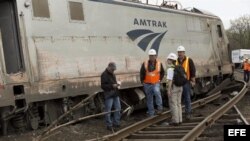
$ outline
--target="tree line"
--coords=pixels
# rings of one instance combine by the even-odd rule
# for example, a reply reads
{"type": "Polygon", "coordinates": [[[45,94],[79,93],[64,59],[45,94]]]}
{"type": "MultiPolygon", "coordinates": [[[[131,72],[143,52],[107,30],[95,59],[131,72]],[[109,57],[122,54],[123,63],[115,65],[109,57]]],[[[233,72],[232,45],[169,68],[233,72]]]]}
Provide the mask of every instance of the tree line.
{"type": "Polygon", "coordinates": [[[231,50],[238,49],[250,49],[250,15],[245,15],[230,21],[231,25],[231,27],[226,31],[228,39],[229,39],[230,45],[231,50]]]}

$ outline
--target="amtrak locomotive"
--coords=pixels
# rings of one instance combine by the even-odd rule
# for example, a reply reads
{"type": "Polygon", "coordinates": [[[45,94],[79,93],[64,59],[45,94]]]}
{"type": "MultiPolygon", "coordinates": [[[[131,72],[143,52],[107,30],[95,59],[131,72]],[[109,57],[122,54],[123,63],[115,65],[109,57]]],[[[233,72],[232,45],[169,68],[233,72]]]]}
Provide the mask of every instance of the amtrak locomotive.
{"type": "Polygon", "coordinates": [[[167,55],[171,52],[176,52],[176,48],[180,45],[185,46],[187,55],[193,59],[196,67],[197,84],[194,89],[194,95],[205,93],[233,73],[232,66],[229,59],[228,52],[229,45],[221,19],[213,14],[196,8],[189,10],[175,8],[167,6],[156,6],[133,2],[113,0],[0,0],[0,117],[2,134],[6,134],[8,130],[29,128],[36,129],[41,125],[49,124],[59,116],[83,99],[94,94],[89,105],[72,114],[72,116],[79,116],[103,109],[102,91],[100,87],[100,75],[111,60],[117,63],[117,79],[122,82],[121,89],[122,99],[125,103],[138,108],[146,100],[139,77],[139,70],[144,60],[148,59],[147,51],[153,48],[158,52],[158,56],[165,66],[167,55]]]}

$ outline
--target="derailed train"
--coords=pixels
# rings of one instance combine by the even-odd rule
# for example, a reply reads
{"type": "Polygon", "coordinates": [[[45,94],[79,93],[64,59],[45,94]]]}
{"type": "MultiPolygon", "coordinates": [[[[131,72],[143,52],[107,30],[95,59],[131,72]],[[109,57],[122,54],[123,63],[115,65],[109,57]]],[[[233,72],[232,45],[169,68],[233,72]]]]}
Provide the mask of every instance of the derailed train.
{"type": "Polygon", "coordinates": [[[186,47],[186,54],[193,58],[197,71],[197,84],[194,89],[194,94],[205,93],[233,73],[233,69],[228,56],[228,49],[229,45],[222,22],[219,17],[212,14],[195,8],[190,11],[173,8],[156,6],[124,1],[112,0],[0,0],[0,98],[0,105],[1,129],[4,135],[10,128],[22,129],[28,127],[36,130],[40,124],[48,124],[81,100],[91,95],[97,95],[92,99],[92,103],[77,113],[86,114],[102,107],[102,92],[100,88],[100,74],[106,67],[109,61],[117,62],[117,77],[122,83],[121,91],[123,100],[132,105],[140,105],[145,98],[139,76],[139,70],[142,62],[148,58],[147,51],[152,48],[157,50],[159,58],[165,66],[166,56],[171,52],[176,52],[177,46],[182,45],[186,47]]]}

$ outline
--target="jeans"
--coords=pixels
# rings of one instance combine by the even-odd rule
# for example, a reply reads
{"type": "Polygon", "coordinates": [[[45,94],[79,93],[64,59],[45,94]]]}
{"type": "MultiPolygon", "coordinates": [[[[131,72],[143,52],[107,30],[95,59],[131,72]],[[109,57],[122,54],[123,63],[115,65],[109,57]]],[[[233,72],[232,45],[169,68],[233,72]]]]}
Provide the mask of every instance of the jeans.
{"type": "Polygon", "coordinates": [[[182,97],[183,97],[185,108],[185,114],[191,114],[192,111],[191,106],[191,89],[190,82],[187,82],[183,87],[182,97]]]}
{"type": "Polygon", "coordinates": [[[247,84],[249,81],[249,71],[248,70],[244,70],[244,80],[247,84]]]}
{"type": "Polygon", "coordinates": [[[113,104],[114,106],[114,110],[119,110],[113,113],[113,115],[114,115],[112,119],[111,116],[112,113],[109,113],[105,115],[105,118],[106,126],[112,127],[114,123],[114,125],[120,125],[120,121],[121,113],[120,115],[121,107],[119,96],[114,96],[116,97],[112,97],[106,98],[105,96],[105,112],[110,112],[112,108],[113,104]]]}
{"type": "Polygon", "coordinates": [[[155,100],[157,107],[158,110],[163,110],[162,101],[162,99],[160,89],[160,83],[152,84],[145,84],[144,82],[143,86],[144,84],[144,90],[146,94],[147,102],[148,112],[149,116],[153,116],[155,114],[154,103],[154,97],[155,95],[155,100]]]}

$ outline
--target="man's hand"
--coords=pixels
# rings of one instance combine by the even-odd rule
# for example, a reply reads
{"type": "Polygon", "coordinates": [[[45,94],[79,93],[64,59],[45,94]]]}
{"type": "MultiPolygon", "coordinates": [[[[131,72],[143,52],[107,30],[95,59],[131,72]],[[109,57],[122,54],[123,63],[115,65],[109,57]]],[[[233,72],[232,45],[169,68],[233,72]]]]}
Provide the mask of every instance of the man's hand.
{"type": "Polygon", "coordinates": [[[192,87],[194,87],[196,83],[194,82],[196,81],[190,81],[192,87]]]}
{"type": "Polygon", "coordinates": [[[194,87],[196,83],[195,78],[194,76],[193,79],[192,77],[190,83],[192,87],[194,87]]]}
{"type": "Polygon", "coordinates": [[[112,88],[118,88],[118,86],[120,85],[116,84],[111,85],[114,87],[112,88]]]}

